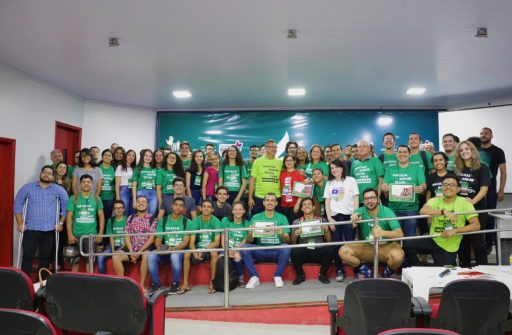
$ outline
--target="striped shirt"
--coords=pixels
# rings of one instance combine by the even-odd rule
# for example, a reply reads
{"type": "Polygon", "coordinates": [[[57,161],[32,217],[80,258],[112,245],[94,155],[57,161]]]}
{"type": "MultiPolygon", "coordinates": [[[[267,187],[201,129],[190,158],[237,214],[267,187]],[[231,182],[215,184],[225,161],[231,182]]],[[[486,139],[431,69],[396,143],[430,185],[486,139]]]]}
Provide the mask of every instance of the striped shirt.
{"type": "Polygon", "coordinates": [[[66,216],[66,209],[68,200],[68,196],[64,188],[52,182],[48,188],[41,188],[39,180],[25,185],[21,187],[16,196],[14,203],[14,214],[22,214],[25,201],[28,198],[28,203],[25,224],[26,230],[41,231],[51,231],[55,230],[56,219],[56,211],[57,201],[59,201],[60,207],[60,216],[66,216]]]}

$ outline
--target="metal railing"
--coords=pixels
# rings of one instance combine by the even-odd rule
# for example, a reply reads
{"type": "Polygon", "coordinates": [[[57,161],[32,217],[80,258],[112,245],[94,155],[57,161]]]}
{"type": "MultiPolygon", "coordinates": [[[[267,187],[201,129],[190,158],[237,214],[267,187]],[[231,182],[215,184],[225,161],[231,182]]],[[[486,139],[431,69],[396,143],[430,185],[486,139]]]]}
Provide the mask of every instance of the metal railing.
{"type": "MultiPolygon", "coordinates": [[[[272,246],[251,246],[250,248],[238,247],[229,248],[229,231],[275,230],[305,227],[299,223],[298,225],[256,227],[234,228],[212,229],[151,233],[125,234],[93,234],[81,236],[79,246],[81,255],[88,258],[89,270],[92,274],[94,262],[94,256],[111,256],[118,255],[121,253],[113,251],[109,253],[96,253],[95,251],[87,253],[83,252],[83,239],[88,237],[88,243],[89,251],[94,250],[94,241],[96,237],[144,236],[158,236],[178,234],[191,235],[201,233],[205,233],[214,232],[223,234],[224,240],[224,248],[219,248],[201,249],[161,250],[130,252],[123,252],[122,255],[160,254],[183,253],[208,252],[224,252],[224,307],[229,308],[229,251],[254,250],[295,248],[313,247],[338,246],[349,244],[371,243],[374,247],[374,265],[373,273],[374,277],[378,277],[378,270],[379,262],[378,258],[379,242],[383,241],[388,242],[409,240],[440,237],[442,234],[425,235],[395,238],[383,238],[375,237],[367,240],[341,241],[316,243],[284,244],[272,246]]],[[[409,216],[389,218],[376,218],[368,220],[359,220],[356,224],[367,223],[373,223],[375,227],[382,221],[405,220],[409,219],[430,218],[444,215],[416,215],[414,216],[409,216]]],[[[504,209],[493,209],[464,212],[455,212],[456,215],[510,212],[512,208],[506,208],[504,209]]],[[[488,233],[496,233],[504,231],[512,231],[512,227],[507,228],[484,230],[486,229],[464,233],[457,233],[452,236],[488,233]]],[[[308,226],[352,225],[353,221],[339,221],[337,222],[328,222],[313,224],[308,223],[308,226]]],[[[498,264],[501,265],[501,247],[500,238],[496,238],[496,248],[498,256],[498,264]]]]}

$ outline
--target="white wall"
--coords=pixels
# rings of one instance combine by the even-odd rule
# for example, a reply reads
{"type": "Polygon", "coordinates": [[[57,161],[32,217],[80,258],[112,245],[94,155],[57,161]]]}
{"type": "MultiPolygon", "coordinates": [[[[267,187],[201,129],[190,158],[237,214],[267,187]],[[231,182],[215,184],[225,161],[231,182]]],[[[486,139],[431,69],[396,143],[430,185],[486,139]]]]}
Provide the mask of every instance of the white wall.
{"type": "MultiPolygon", "coordinates": [[[[110,147],[114,141],[126,149],[133,149],[138,153],[141,149],[148,148],[153,149],[155,145],[156,111],[148,109],[137,108],[91,101],[86,101],[85,106],[82,139],[82,147],[98,146],[102,150],[110,147]]],[[[139,158],[137,153],[137,159],[139,158]]]]}
{"type": "MultiPolygon", "coordinates": [[[[50,152],[54,148],[55,132],[55,122],[59,121],[82,128],[83,118],[83,99],[72,95],[52,86],[36,80],[1,63],[0,64],[0,137],[16,139],[15,184],[15,195],[21,186],[30,181],[36,180],[42,166],[50,162],[50,152]]],[[[14,246],[14,259],[16,259],[17,247],[17,230],[14,229],[16,236],[13,236],[14,246]]]]}
{"type": "Polygon", "coordinates": [[[505,192],[512,193],[512,106],[504,106],[502,107],[496,107],[466,110],[462,111],[451,111],[439,113],[439,143],[442,143],[442,136],[446,133],[452,133],[458,136],[463,140],[472,136],[478,136],[482,127],[490,127],[493,131],[493,138],[492,143],[504,150],[507,161],[507,182],[505,192]]]}

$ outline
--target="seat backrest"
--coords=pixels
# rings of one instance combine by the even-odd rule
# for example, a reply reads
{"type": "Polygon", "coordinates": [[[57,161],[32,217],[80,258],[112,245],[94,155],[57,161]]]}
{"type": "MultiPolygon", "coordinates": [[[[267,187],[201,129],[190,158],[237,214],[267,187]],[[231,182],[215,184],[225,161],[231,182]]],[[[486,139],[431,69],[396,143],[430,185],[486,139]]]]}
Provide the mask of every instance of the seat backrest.
{"type": "Polygon", "coordinates": [[[8,308],[28,310],[34,310],[34,303],[35,295],[32,280],[24,273],[18,269],[10,267],[0,267],[0,308],[8,308]]]}
{"type": "Polygon", "coordinates": [[[19,335],[56,335],[57,333],[50,321],[46,317],[31,311],[15,309],[0,308],[0,334],[19,335]]]}
{"type": "Polygon", "coordinates": [[[461,334],[448,330],[443,329],[431,328],[400,328],[398,329],[391,329],[380,333],[377,335],[461,335],[461,334]]]}
{"type": "Polygon", "coordinates": [[[146,308],[146,300],[140,285],[130,278],[117,276],[66,272],[60,272],[48,278],[47,283],[45,308],[48,316],[56,326],[64,330],[88,333],[94,333],[100,331],[106,331],[116,334],[139,334],[143,331],[147,317],[146,308]]]}
{"type": "Polygon", "coordinates": [[[411,292],[409,287],[403,282],[392,279],[365,279],[352,282],[346,287],[344,303],[343,317],[348,323],[348,327],[343,327],[347,334],[375,334],[388,329],[404,327],[408,326],[411,319],[411,292]]]}
{"type": "Polygon", "coordinates": [[[509,311],[510,297],[510,291],[506,285],[498,281],[481,279],[465,279],[451,282],[443,289],[439,308],[438,321],[440,328],[449,329],[464,334],[483,334],[487,335],[496,334],[501,334],[500,327],[500,322],[507,320],[509,311]]]}

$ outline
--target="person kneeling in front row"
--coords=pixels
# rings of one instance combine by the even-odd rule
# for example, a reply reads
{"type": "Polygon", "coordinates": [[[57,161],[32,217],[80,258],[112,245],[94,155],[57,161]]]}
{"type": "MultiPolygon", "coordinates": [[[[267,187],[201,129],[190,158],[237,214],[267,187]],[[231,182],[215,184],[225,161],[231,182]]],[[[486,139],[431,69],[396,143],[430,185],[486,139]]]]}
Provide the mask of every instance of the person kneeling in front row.
{"type": "MultiPolygon", "coordinates": [[[[379,244],[378,255],[379,262],[385,262],[386,266],[381,277],[389,278],[402,264],[404,260],[404,252],[398,242],[385,242],[385,238],[399,238],[404,236],[398,220],[393,220],[379,221],[378,226],[374,226],[372,222],[358,223],[362,220],[372,220],[376,217],[380,219],[396,217],[393,211],[379,203],[377,190],[371,188],[363,191],[363,200],[364,206],[356,209],[351,217],[352,223],[360,225],[361,236],[361,240],[373,239],[374,237],[380,237],[383,244],[379,244]]],[[[370,243],[355,243],[342,246],[339,250],[339,256],[345,263],[355,268],[356,275],[361,278],[369,278],[373,277],[373,270],[365,263],[373,263],[374,255],[374,245],[370,243]]]]}

